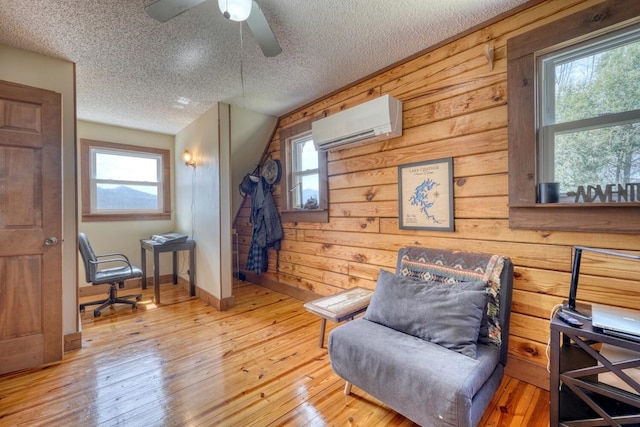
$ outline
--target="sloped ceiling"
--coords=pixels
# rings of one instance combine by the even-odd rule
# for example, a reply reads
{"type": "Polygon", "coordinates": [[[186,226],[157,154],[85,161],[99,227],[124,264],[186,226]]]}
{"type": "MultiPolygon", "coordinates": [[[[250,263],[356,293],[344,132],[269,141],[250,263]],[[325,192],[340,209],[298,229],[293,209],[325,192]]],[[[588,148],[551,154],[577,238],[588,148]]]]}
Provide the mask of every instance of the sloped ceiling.
{"type": "Polygon", "coordinates": [[[150,18],[143,9],[151,0],[36,0],[30,1],[0,0],[0,43],[71,61],[77,64],[77,115],[79,119],[171,134],[175,134],[219,101],[271,116],[279,116],[526,2],[521,0],[258,0],[282,48],[282,54],[272,58],[265,58],[246,25],[226,20],[219,11],[215,0],[209,0],[163,24],[150,18]]]}

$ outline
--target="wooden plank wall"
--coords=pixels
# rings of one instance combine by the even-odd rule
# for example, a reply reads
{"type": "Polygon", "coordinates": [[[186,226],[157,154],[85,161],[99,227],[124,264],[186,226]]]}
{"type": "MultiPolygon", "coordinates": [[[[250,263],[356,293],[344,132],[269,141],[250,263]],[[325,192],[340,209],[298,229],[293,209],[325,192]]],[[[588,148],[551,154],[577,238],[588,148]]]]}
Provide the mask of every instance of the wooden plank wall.
{"type": "MultiPolygon", "coordinates": [[[[247,272],[248,279],[267,285],[276,285],[293,295],[330,294],[355,285],[374,289],[379,269],[394,270],[397,250],[402,246],[413,245],[504,254],[511,257],[515,265],[515,280],[511,322],[509,375],[548,389],[545,351],[548,338],[548,319],[551,309],[568,296],[573,245],[580,245],[640,252],[639,235],[523,230],[511,230],[508,225],[507,100],[506,42],[509,38],[596,4],[601,1],[551,0],[536,4],[376,75],[281,118],[279,125],[281,129],[308,119],[334,113],[388,93],[403,101],[403,137],[329,153],[330,222],[326,224],[284,223],[285,234],[276,269],[276,252],[269,253],[269,271],[258,276],[247,272]],[[398,226],[397,165],[453,156],[455,232],[400,230],[398,226]],[[495,48],[495,66],[491,71],[484,53],[487,45],[495,48]]],[[[638,266],[613,259],[604,260],[585,253],[578,299],[634,307],[640,306],[640,284],[638,280],[638,266]]],[[[251,238],[250,197],[237,216],[235,227],[239,234],[240,266],[244,270],[251,238]]],[[[273,158],[280,158],[280,142],[276,133],[267,150],[273,158]]],[[[279,204],[279,185],[274,193],[279,204]]]]}

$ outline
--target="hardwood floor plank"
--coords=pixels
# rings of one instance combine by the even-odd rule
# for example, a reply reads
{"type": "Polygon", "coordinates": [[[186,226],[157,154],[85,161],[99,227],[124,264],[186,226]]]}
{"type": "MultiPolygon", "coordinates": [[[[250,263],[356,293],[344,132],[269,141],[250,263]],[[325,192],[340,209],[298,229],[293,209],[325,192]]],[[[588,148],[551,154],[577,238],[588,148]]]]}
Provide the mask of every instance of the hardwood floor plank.
{"type": "Polygon", "coordinates": [[[325,358],[314,358],[300,367],[305,371],[311,373],[301,376],[300,369],[295,368],[271,381],[266,382],[263,386],[244,390],[241,394],[233,396],[232,400],[227,402],[217,413],[199,420],[204,425],[218,425],[222,423],[233,425],[247,425],[253,423],[257,425],[269,425],[280,413],[287,412],[303,403],[307,400],[309,396],[331,385],[335,380],[331,375],[330,369],[327,365],[329,359],[325,358]]]}
{"type": "MultiPolygon", "coordinates": [[[[162,304],[157,306],[152,303],[153,289],[144,290],[140,308],[136,310],[124,306],[115,310],[104,310],[101,317],[93,318],[91,310],[83,314],[83,348],[66,354],[63,361],[56,365],[0,376],[0,426],[171,426],[322,426],[333,425],[356,426],[412,426],[416,425],[356,387],[349,397],[343,394],[344,381],[333,373],[326,349],[318,346],[320,319],[304,310],[301,301],[249,283],[236,283],[234,287],[235,307],[222,313],[187,294],[180,286],[161,284],[162,304]]],[[[548,392],[506,377],[479,426],[548,426],[548,392]]],[[[338,325],[328,321],[327,334],[338,325]]]]}

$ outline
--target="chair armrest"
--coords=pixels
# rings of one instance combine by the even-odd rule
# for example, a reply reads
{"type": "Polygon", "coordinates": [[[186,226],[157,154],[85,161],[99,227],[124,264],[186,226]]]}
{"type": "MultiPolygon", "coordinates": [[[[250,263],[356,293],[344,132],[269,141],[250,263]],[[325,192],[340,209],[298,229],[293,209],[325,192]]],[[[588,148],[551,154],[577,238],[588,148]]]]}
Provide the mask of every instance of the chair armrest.
{"type": "Polygon", "coordinates": [[[96,258],[113,257],[111,256],[116,257],[124,259],[128,263],[129,263],[129,259],[128,258],[125,254],[121,253],[109,253],[107,254],[96,255],[96,258]]]}
{"type": "Polygon", "coordinates": [[[90,261],[90,263],[96,265],[110,263],[118,262],[123,263],[127,265],[132,272],[133,270],[132,265],[126,255],[119,253],[108,253],[110,254],[96,255],[97,260],[99,258],[111,257],[112,258],[102,260],[90,261]]]}

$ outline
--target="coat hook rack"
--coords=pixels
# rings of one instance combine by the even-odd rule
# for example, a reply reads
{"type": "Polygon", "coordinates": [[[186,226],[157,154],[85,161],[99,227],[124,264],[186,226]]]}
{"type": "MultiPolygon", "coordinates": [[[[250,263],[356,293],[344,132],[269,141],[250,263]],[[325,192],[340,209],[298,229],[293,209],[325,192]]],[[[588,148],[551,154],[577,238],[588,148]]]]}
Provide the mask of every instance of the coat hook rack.
{"type": "Polygon", "coordinates": [[[494,67],[494,56],[495,52],[494,47],[487,45],[486,44],[485,52],[485,56],[488,62],[490,72],[491,71],[492,71],[494,67]]]}

